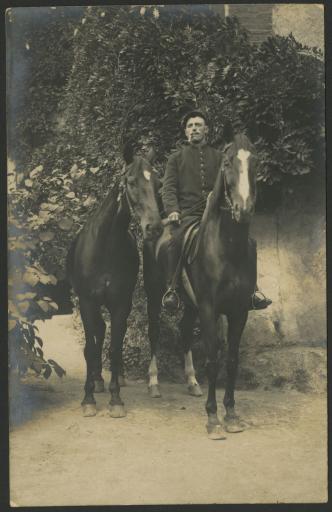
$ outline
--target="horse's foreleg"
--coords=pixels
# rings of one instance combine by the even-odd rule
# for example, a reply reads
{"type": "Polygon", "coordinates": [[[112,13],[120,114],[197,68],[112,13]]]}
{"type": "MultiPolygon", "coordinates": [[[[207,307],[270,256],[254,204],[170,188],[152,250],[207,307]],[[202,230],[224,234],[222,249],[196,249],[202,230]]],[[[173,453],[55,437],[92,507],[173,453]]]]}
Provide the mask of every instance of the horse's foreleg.
{"type": "Polygon", "coordinates": [[[217,414],[216,385],[218,370],[218,363],[217,352],[218,348],[217,337],[217,324],[214,312],[213,312],[211,307],[206,305],[201,307],[199,313],[200,315],[201,331],[206,350],[207,360],[206,366],[208,381],[208,395],[206,403],[206,410],[208,417],[207,429],[210,439],[224,439],[225,436],[222,430],[221,423],[217,414]]]}
{"type": "Polygon", "coordinates": [[[126,416],[125,408],[120,396],[120,392],[119,375],[121,370],[122,360],[122,353],[123,341],[127,327],[127,321],[131,308],[131,300],[130,304],[122,305],[118,304],[114,307],[110,309],[111,317],[111,343],[110,347],[111,375],[111,379],[109,387],[109,390],[111,394],[110,407],[110,415],[115,418],[123,417],[126,416]]]}
{"type": "Polygon", "coordinates": [[[181,339],[183,344],[184,350],[185,374],[189,392],[193,396],[199,397],[203,395],[200,387],[196,379],[195,371],[193,363],[192,353],[191,349],[194,323],[197,316],[197,310],[191,307],[186,305],[183,316],[180,323],[180,327],[181,339]]]}
{"type": "Polygon", "coordinates": [[[92,416],[96,415],[96,404],[93,393],[94,391],[94,375],[96,364],[96,348],[94,334],[95,334],[94,309],[93,305],[87,299],[80,298],[79,302],[80,308],[80,312],[84,328],[86,341],[84,351],[87,371],[84,389],[85,392],[83,400],[81,404],[84,416],[92,416]]]}
{"type": "Polygon", "coordinates": [[[235,315],[228,315],[228,342],[227,365],[227,376],[225,393],[223,402],[226,410],[225,420],[226,430],[231,433],[243,431],[245,427],[244,423],[240,421],[239,417],[235,414],[235,408],[234,391],[237,374],[239,357],[239,349],[242,333],[246,323],[248,314],[246,311],[235,315]]]}
{"type": "Polygon", "coordinates": [[[161,396],[158,379],[157,351],[160,333],[160,317],[161,301],[162,293],[154,296],[148,296],[147,306],[148,320],[148,333],[151,349],[151,360],[148,371],[149,379],[148,387],[151,397],[156,398],[161,396]]]}

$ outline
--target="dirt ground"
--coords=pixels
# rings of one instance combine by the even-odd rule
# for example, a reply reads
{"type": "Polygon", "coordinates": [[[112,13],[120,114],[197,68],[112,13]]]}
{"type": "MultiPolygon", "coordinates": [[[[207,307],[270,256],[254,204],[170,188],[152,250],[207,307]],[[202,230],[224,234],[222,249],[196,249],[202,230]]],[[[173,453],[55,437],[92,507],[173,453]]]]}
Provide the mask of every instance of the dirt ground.
{"type": "MultiPolygon", "coordinates": [[[[74,330],[71,316],[60,316],[40,324],[40,334],[45,341],[46,355],[65,367],[67,374],[62,380],[54,376],[47,381],[29,377],[22,383],[12,379],[10,393],[17,398],[11,402],[10,463],[11,502],[13,506],[148,504],[224,503],[324,502],[327,498],[327,429],[326,396],[321,394],[302,394],[295,391],[238,391],[236,395],[238,411],[248,425],[246,432],[227,435],[227,440],[213,441],[207,439],[205,410],[206,386],[202,399],[188,396],[185,385],[162,383],[162,398],[152,400],[148,395],[146,382],[132,381],[121,391],[127,410],[127,418],[115,419],[108,417],[109,392],[96,395],[98,412],[96,417],[82,418],[81,405],[85,366],[82,349],[74,330]]],[[[223,390],[218,390],[218,404],[222,404],[223,390]]]]}

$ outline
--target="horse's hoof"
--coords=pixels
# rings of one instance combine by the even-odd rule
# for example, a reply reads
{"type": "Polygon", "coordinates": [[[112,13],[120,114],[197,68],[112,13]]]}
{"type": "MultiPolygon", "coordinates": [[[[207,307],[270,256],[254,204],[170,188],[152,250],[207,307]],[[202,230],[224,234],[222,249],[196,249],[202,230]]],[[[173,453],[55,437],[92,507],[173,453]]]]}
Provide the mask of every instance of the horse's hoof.
{"type": "Polygon", "coordinates": [[[228,418],[226,415],[224,418],[224,424],[225,430],[229,433],[238,433],[243,432],[246,428],[246,424],[242,421],[241,421],[239,417],[234,417],[228,418]]]}
{"type": "Polygon", "coordinates": [[[188,386],[188,390],[190,395],[193,396],[197,397],[201,397],[203,394],[199,384],[197,382],[196,384],[192,384],[188,386]]]}
{"type": "Polygon", "coordinates": [[[128,384],[127,383],[124,376],[120,375],[119,377],[118,375],[118,382],[120,387],[124,387],[128,384]]]}
{"type": "Polygon", "coordinates": [[[97,380],[99,381],[94,381],[94,392],[97,393],[101,393],[105,391],[104,381],[102,380],[97,380]]]}
{"type": "Polygon", "coordinates": [[[225,440],[226,438],[225,433],[224,433],[221,425],[220,424],[214,425],[209,425],[209,424],[206,426],[208,434],[208,438],[211,440],[225,440]]]}
{"type": "Polygon", "coordinates": [[[153,398],[157,398],[161,397],[160,389],[158,384],[156,384],[149,386],[150,397],[151,396],[153,398]]]}
{"type": "Polygon", "coordinates": [[[109,409],[110,411],[110,416],[113,418],[121,418],[126,416],[126,412],[124,406],[122,405],[110,405],[109,409]]]}
{"type": "Polygon", "coordinates": [[[84,404],[83,403],[82,408],[83,417],[90,417],[95,416],[97,412],[96,405],[97,404],[84,404]]]}

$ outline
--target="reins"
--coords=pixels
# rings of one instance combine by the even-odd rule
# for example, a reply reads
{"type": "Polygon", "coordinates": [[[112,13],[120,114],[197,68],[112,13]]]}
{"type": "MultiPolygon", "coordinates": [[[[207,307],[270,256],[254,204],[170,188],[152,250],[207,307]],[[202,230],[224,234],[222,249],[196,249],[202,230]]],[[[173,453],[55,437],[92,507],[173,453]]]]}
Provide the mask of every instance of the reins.
{"type": "MultiPolygon", "coordinates": [[[[126,198],[129,210],[131,216],[135,217],[135,211],[127,189],[126,182],[126,166],[124,163],[123,169],[121,175],[121,179],[119,185],[119,191],[117,199],[117,203],[118,201],[120,203],[121,199],[126,198]]],[[[119,206],[120,209],[120,204],[119,206]]]]}
{"type": "Polygon", "coordinates": [[[220,205],[220,209],[226,211],[230,211],[231,213],[232,219],[234,219],[234,207],[229,196],[227,189],[227,185],[226,181],[225,172],[223,172],[224,188],[224,198],[226,202],[226,206],[224,206],[220,205]]]}
{"type": "MultiPolygon", "coordinates": [[[[220,171],[223,175],[224,189],[224,197],[226,204],[225,206],[220,205],[220,209],[224,211],[230,211],[231,213],[232,219],[234,219],[234,207],[231,200],[228,192],[226,179],[225,166],[226,156],[224,155],[220,171]]],[[[225,153],[228,148],[233,144],[231,143],[227,143],[221,152],[225,153]]]]}

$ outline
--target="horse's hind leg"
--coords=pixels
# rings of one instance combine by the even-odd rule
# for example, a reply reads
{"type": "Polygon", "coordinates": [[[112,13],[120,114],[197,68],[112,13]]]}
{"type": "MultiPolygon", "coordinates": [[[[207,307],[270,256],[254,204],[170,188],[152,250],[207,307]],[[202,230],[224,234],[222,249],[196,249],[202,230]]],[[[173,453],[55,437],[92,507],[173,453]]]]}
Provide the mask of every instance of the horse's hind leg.
{"type": "Polygon", "coordinates": [[[195,371],[193,363],[191,347],[193,334],[193,329],[195,320],[197,316],[197,310],[188,305],[185,305],[184,313],[180,323],[180,328],[181,338],[183,345],[184,349],[185,369],[185,374],[190,395],[198,397],[202,396],[202,392],[200,387],[196,379],[195,371]]]}
{"type": "Polygon", "coordinates": [[[148,371],[149,377],[148,389],[152,398],[157,398],[161,396],[158,379],[157,351],[160,335],[160,318],[161,304],[163,292],[162,283],[162,276],[160,276],[154,258],[151,247],[144,245],[143,250],[143,264],[144,286],[147,298],[148,331],[148,335],[150,343],[151,353],[151,359],[148,371]]]}
{"type": "Polygon", "coordinates": [[[225,428],[229,433],[242,432],[245,428],[245,424],[240,419],[235,412],[235,407],[234,392],[238,366],[239,354],[239,347],[242,333],[246,323],[248,314],[246,311],[235,315],[228,315],[228,342],[227,365],[227,376],[225,393],[223,402],[226,410],[226,414],[224,418],[225,422],[225,428]]]}
{"type": "Polygon", "coordinates": [[[150,342],[151,352],[151,359],[148,371],[149,377],[148,389],[152,398],[157,398],[161,396],[158,379],[157,352],[160,334],[160,314],[162,293],[154,297],[148,296],[147,306],[148,320],[148,334],[150,342]]]}
{"type": "Polygon", "coordinates": [[[94,389],[95,393],[104,392],[105,387],[104,386],[104,380],[102,376],[102,353],[105,335],[106,325],[102,317],[100,309],[96,311],[95,322],[96,357],[96,362],[94,380],[94,389]]]}
{"type": "Polygon", "coordinates": [[[119,302],[116,304],[109,308],[111,316],[111,337],[110,352],[111,370],[112,374],[109,389],[111,394],[110,407],[110,415],[115,418],[123,417],[127,415],[122,401],[120,395],[119,375],[121,370],[122,360],[122,353],[123,341],[127,327],[127,321],[131,308],[131,297],[124,303],[119,302]]]}
{"type": "Polygon", "coordinates": [[[123,362],[122,357],[121,360],[119,370],[118,380],[120,387],[125,387],[127,385],[124,373],[123,362]]]}
{"type": "Polygon", "coordinates": [[[96,404],[93,393],[94,393],[94,380],[96,365],[96,355],[95,332],[95,309],[93,304],[89,300],[80,297],[79,301],[80,307],[80,312],[84,328],[86,341],[84,351],[87,371],[85,384],[84,388],[85,392],[83,400],[81,404],[83,409],[83,416],[92,416],[96,415],[96,404]]]}

